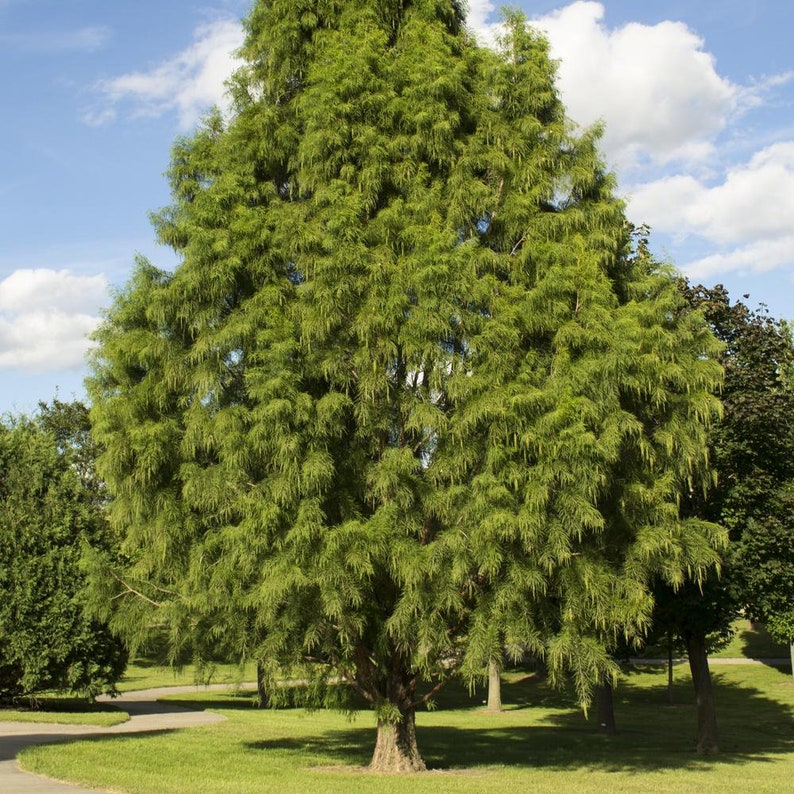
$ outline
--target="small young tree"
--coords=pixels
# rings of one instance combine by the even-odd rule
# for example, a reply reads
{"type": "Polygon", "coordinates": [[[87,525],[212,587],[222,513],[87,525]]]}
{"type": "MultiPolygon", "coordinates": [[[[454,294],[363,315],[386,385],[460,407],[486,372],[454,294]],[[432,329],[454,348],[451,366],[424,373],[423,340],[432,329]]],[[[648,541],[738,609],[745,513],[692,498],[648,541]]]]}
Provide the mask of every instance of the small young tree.
{"type": "Polygon", "coordinates": [[[126,652],[105,625],[88,618],[81,602],[82,577],[78,563],[85,543],[107,549],[109,531],[98,502],[87,435],[87,410],[80,404],[55,403],[42,406],[40,415],[32,419],[20,418],[0,424],[0,700],[7,701],[53,689],[73,691],[90,696],[112,689],[125,670],[126,652]]]}
{"type": "Polygon", "coordinates": [[[247,22],[246,63],[232,84],[237,111],[228,123],[214,114],[192,138],[176,143],[171,171],[173,204],[155,218],[159,239],[177,249],[183,261],[172,275],[141,262],[99,331],[91,390],[95,434],[105,448],[100,467],[113,495],[111,518],[124,537],[128,565],[106,581],[114,598],[113,625],[138,635],[156,621],[181,635],[186,627],[222,623],[231,636],[256,643],[255,655],[269,666],[314,663],[315,695],[339,693],[325,685],[338,675],[374,707],[378,728],[372,768],[392,771],[424,769],[415,734],[415,714],[457,669],[474,678],[505,648],[546,653],[553,677],[572,671],[583,704],[597,681],[614,672],[604,638],[639,631],[649,620],[651,572],[677,582],[716,563],[717,528],[678,516],[678,489],[701,476],[718,369],[709,357],[714,340],[696,313],[687,310],[667,272],[635,266],[623,214],[596,152],[597,131],[574,135],[554,87],[554,70],[545,41],[512,15],[499,53],[480,48],[465,29],[461,4],[447,0],[272,1],[255,3],[247,22]]]}

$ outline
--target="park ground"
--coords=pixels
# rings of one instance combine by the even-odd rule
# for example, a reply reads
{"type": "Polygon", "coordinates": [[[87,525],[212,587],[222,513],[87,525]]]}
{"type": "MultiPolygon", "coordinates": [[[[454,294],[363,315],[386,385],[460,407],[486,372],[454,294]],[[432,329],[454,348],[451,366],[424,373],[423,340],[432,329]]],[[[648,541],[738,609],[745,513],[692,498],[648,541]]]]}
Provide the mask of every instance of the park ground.
{"type": "MultiPolygon", "coordinates": [[[[503,684],[504,712],[492,715],[483,708],[484,691],[452,686],[440,696],[435,710],[418,715],[418,740],[430,772],[405,779],[366,773],[374,739],[373,717],[367,710],[350,714],[299,709],[259,710],[252,707],[252,691],[226,686],[217,691],[200,688],[167,696],[165,703],[219,715],[226,719],[206,726],[142,734],[97,737],[61,744],[30,747],[21,754],[22,768],[88,787],[139,794],[262,792],[331,794],[338,792],[493,792],[526,787],[540,792],[556,790],[627,792],[781,792],[794,775],[794,680],[786,666],[745,661],[728,664],[725,660],[753,652],[781,654],[760,634],[745,628],[712,664],[719,713],[721,753],[717,757],[700,758],[694,751],[695,721],[694,698],[686,665],[675,665],[672,706],[668,701],[666,668],[658,664],[629,666],[616,694],[617,736],[599,735],[594,718],[574,706],[570,694],[551,691],[542,675],[526,670],[507,671],[503,684]]],[[[127,686],[170,680],[181,684],[190,671],[175,680],[171,672],[132,667],[127,686]]],[[[234,676],[221,668],[219,676],[234,676]]]]}

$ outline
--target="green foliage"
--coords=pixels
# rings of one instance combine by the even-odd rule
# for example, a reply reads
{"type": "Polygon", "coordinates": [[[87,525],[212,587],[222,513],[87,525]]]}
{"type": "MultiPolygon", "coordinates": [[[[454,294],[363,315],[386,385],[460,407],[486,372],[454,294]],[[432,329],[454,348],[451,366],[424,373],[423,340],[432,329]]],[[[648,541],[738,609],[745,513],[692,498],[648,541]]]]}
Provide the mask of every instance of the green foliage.
{"type": "Polygon", "coordinates": [[[790,644],[794,638],[794,524],[791,517],[794,506],[794,481],[789,480],[777,486],[757,517],[749,520],[737,545],[736,556],[746,601],[753,616],[768,622],[768,628],[775,639],[782,643],[790,644]]]}
{"type": "Polygon", "coordinates": [[[93,470],[90,445],[87,439],[88,419],[84,405],[56,402],[42,406],[40,415],[33,419],[19,418],[0,425],[0,699],[7,700],[48,690],[69,690],[91,696],[111,689],[123,672],[127,654],[104,625],[87,617],[82,604],[79,562],[84,545],[92,544],[105,549],[111,540],[100,504],[101,494],[93,470]]]}
{"type": "Polygon", "coordinates": [[[738,301],[731,304],[727,291],[720,285],[710,290],[700,286],[687,289],[690,301],[702,309],[724,347],[721,359],[726,371],[723,392],[724,415],[712,433],[711,452],[718,480],[707,498],[693,499],[692,509],[705,517],[723,524],[730,532],[731,542],[722,582],[711,582],[698,619],[711,631],[725,629],[739,607],[745,607],[751,617],[767,623],[782,640],[794,609],[794,526],[791,521],[794,480],[794,391],[791,384],[794,365],[794,344],[788,323],[771,318],[763,306],[754,312],[738,301]]]}
{"type": "Polygon", "coordinates": [[[462,26],[460,6],[445,0],[348,2],[256,2],[248,19],[245,64],[232,83],[236,112],[228,124],[215,114],[190,138],[176,142],[170,171],[173,203],[154,217],[159,239],[177,250],[182,262],[171,275],[141,261],[98,332],[91,390],[95,436],[105,448],[99,467],[112,495],[111,519],[124,538],[125,565],[92,578],[113,604],[112,625],[135,639],[165,626],[175,650],[193,641],[284,665],[313,662],[318,690],[330,676],[342,676],[380,712],[407,714],[427,700],[458,669],[473,678],[502,647],[549,652],[556,677],[573,668],[583,702],[595,680],[614,671],[606,649],[614,636],[642,631],[650,613],[649,578],[700,578],[716,561],[722,534],[712,524],[679,520],[678,493],[704,478],[707,427],[717,409],[713,336],[675,290],[673,278],[641,254],[597,154],[597,130],[575,134],[555,90],[547,43],[512,14],[499,53],[480,48],[462,26]]]}

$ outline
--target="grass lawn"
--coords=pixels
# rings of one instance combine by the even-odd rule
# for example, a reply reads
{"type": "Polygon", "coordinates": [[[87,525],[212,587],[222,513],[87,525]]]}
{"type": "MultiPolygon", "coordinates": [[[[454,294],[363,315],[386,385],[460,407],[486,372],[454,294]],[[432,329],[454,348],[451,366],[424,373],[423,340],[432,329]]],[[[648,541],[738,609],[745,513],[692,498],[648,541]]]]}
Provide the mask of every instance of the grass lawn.
{"type": "Polygon", "coordinates": [[[735,632],[733,638],[727,647],[712,655],[716,658],[736,658],[740,657],[753,658],[773,658],[790,659],[790,651],[788,646],[774,642],[767,631],[761,626],[752,627],[749,621],[743,619],[735,620],[733,625],[735,632]]]}
{"type": "Polygon", "coordinates": [[[194,665],[186,665],[179,667],[164,666],[154,661],[143,659],[136,659],[134,663],[129,664],[123,678],[116,687],[122,692],[159,687],[193,685],[197,683],[227,684],[231,686],[256,679],[256,671],[255,664],[251,663],[243,667],[232,664],[214,664],[211,669],[198,674],[194,665]]]}
{"type": "Polygon", "coordinates": [[[695,713],[691,683],[685,671],[677,668],[673,706],[667,706],[666,673],[663,667],[631,669],[615,694],[619,735],[603,737],[566,696],[551,691],[538,675],[515,673],[507,675],[502,691],[507,710],[497,715],[482,710],[483,691],[471,696],[460,686],[441,693],[437,710],[417,715],[419,745],[431,772],[406,779],[365,773],[374,742],[374,721],[371,712],[357,713],[352,721],[336,712],[260,711],[250,708],[250,694],[200,693],[171,698],[224,713],[228,720],[211,726],[148,736],[124,736],[29,748],[20,757],[26,769],[104,789],[144,794],[198,793],[203,794],[371,792],[375,793],[498,792],[509,790],[603,792],[781,792],[794,776],[794,683],[789,673],[759,665],[739,665],[714,668],[722,753],[714,758],[701,758],[694,753],[695,713]]]}

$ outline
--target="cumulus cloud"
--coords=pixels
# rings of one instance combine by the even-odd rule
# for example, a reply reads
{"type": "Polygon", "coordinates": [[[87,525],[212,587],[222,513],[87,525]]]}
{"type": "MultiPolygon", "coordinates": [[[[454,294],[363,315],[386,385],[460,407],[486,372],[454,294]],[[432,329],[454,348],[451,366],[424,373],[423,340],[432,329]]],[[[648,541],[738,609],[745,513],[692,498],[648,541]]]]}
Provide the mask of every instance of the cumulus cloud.
{"type": "Polygon", "coordinates": [[[36,269],[19,269],[0,281],[0,369],[17,369],[36,372],[48,370],[63,371],[82,367],[89,344],[87,337],[99,324],[98,308],[108,300],[108,282],[104,275],[88,276],[75,275],[68,270],[36,269]]]}
{"type": "Polygon", "coordinates": [[[669,234],[680,240],[693,235],[700,237],[716,249],[715,253],[683,265],[687,273],[699,278],[733,270],[763,272],[791,263],[794,256],[794,141],[776,143],[757,152],[749,161],[732,166],[716,184],[708,184],[689,175],[675,175],[637,186],[632,193],[629,205],[630,215],[650,224],[655,230],[669,234]]]}
{"type": "Polygon", "coordinates": [[[497,6],[493,0],[470,0],[468,4],[468,10],[466,22],[469,28],[474,31],[481,42],[493,45],[496,40],[501,24],[491,21],[491,17],[497,6]]]}
{"type": "MultiPolygon", "coordinates": [[[[530,21],[549,39],[551,56],[559,63],[557,84],[570,117],[584,127],[603,120],[606,128],[602,146],[610,163],[624,168],[648,161],[659,164],[675,161],[700,162],[714,154],[713,141],[739,109],[754,101],[756,91],[736,85],[718,74],[713,56],[705,50],[703,40],[682,22],[666,21],[653,25],[629,23],[613,29],[606,27],[604,4],[590,0],[579,0],[530,21]]],[[[494,44],[502,26],[491,18],[496,4],[490,0],[471,0],[468,23],[483,43],[494,44]]]]}
{"type": "Polygon", "coordinates": [[[195,30],[193,43],[173,57],[147,71],[132,72],[98,82],[96,88],[104,99],[99,105],[84,115],[84,119],[88,124],[97,125],[112,121],[121,110],[135,116],[157,117],[169,112],[177,112],[181,128],[186,129],[193,125],[208,108],[214,105],[224,106],[226,99],[225,82],[240,63],[235,54],[243,42],[243,30],[239,22],[227,18],[202,25],[195,30]]]}
{"type": "Polygon", "coordinates": [[[786,267],[791,265],[794,248],[794,234],[785,234],[779,237],[766,240],[755,240],[747,245],[711,254],[684,264],[680,269],[695,281],[705,281],[722,277],[729,273],[752,274],[759,274],[786,267]]]}
{"type": "Polygon", "coordinates": [[[643,156],[658,162],[668,162],[674,159],[700,159],[709,154],[714,137],[723,130],[739,102],[743,90],[717,73],[714,59],[704,48],[704,41],[682,22],[666,21],[653,25],[630,23],[612,30],[605,26],[603,3],[580,0],[533,22],[549,37],[552,58],[560,59],[558,83],[572,119],[585,126],[602,119],[606,122],[604,147],[613,160],[621,164],[630,164],[643,156]]]}

